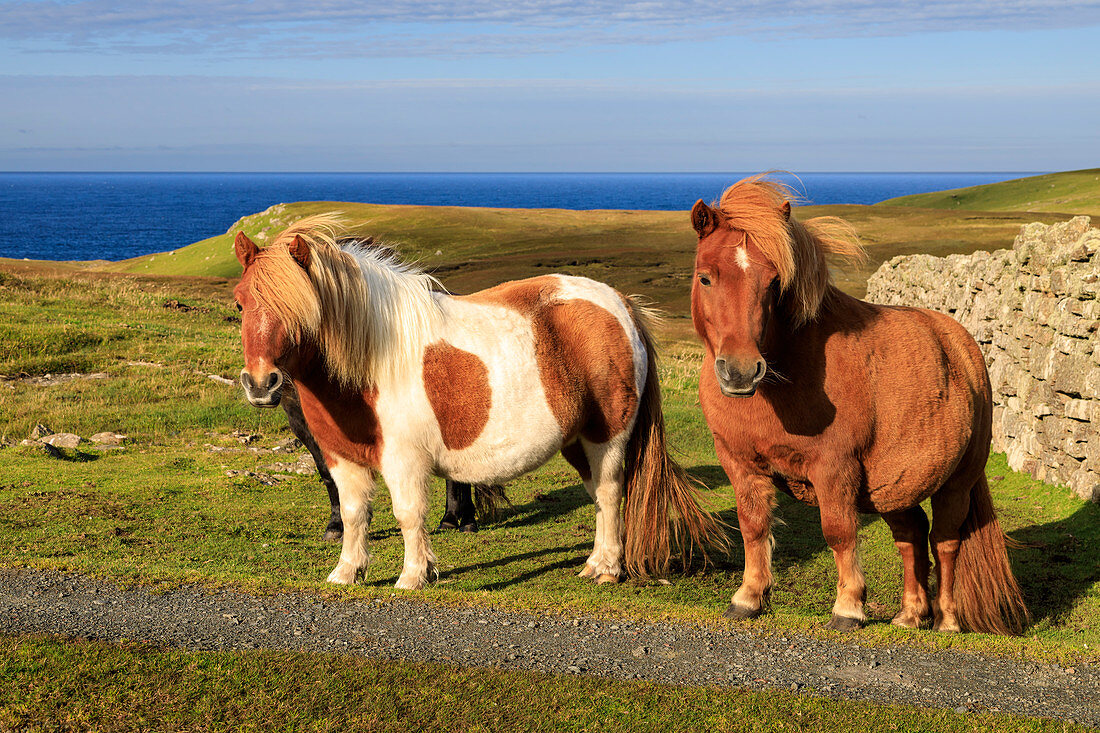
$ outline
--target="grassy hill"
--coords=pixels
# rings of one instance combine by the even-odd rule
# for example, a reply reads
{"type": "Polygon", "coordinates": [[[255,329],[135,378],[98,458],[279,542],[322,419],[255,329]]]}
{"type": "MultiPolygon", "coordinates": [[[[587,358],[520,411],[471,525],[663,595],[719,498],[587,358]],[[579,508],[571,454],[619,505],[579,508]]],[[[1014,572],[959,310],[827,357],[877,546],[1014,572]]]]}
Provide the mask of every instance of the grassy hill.
{"type": "MultiPolygon", "coordinates": [[[[301,202],[278,205],[240,220],[229,231],[174,251],[95,266],[95,270],[139,275],[237,277],[241,271],[232,251],[233,235],[242,229],[262,245],[299,217],[326,211],[342,211],[355,234],[372,235],[397,247],[407,257],[420,262],[454,292],[470,292],[507,280],[554,272],[583,275],[607,282],[626,292],[643,294],[677,317],[688,315],[689,282],[696,240],[686,212],[601,210],[581,211],[379,205],[341,202],[301,202]]],[[[1008,247],[1021,225],[1037,219],[1048,223],[1069,218],[1064,214],[944,212],[936,209],[891,208],[851,205],[803,207],[796,212],[800,218],[831,214],[847,218],[857,229],[871,254],[867,267],[857,271],[837,270],[835,277],[844,290],[861,297],[867,276],[883,261],[899,254],[924,253],[942,255],[1008,247]]]]}
{"type": "Polygon", "coordinates": [[[881,202],[876,206],[889,207],[911,207],[981,211],[1014,211],[1051,212],[1100,215],[1100,168],[1021,178],[998,183],[895,198],[881,202]]]}

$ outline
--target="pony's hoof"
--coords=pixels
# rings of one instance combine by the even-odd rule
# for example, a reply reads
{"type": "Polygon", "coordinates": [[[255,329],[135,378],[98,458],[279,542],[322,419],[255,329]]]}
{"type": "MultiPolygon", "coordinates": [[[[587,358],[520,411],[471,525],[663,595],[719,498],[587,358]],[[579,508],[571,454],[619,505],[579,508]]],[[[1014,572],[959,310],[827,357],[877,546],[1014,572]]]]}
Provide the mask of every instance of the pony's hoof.
{"type": "Polygon", "coordinates": [[[460,532],[467,533],[474,533],[478,532],[478,526],[476,521],[470,523],[462,525],[458,528],[460,532]]]}
{"type": "Polygon", "coordinates": [[[339,530],[327,529],[322,538],[322,541],[329,542],[335,542],[343,539],[343,531],[339,530]]]}
{"type": "Polygon", "coordinates": [[[754,609],[748,606],[731,603],[723,613],[723,617],[734,620],[747,620],[758,617],[764,612],[763,607],[756,608],[754,609]]]}
{"type": "Polygon", "coordinates": [[[578,573],[578,577],[582,578],[593,579],[597,576],[597,572],[595,566],[586,564],[584,568],[578,573]]]}
{"type": "Polygon", "coordinates": [[[937,620],[933,627],[933,630],[938,632],[953,633],[961,633],[961,627],[955,619],[942,618],[937,620]]]}
{"type": "Polygon", "coordinates": [[[619,576],[607,573],[604,573],[599,575],[595,582],[598,584],[617,584],[619,581],[619,576]]]}
{"type": "Polygon", "coordinates": [[[351,565],[341,563],[331,572],[326,581],[335,584],[351,585],[355,583],[359,571],[351,565]]]}
{"type": "Polygon", "coordinates": [[[419,590],[426,586],[426,579],[421,577],[402,575],[399,578],[395,585],[396,588],[406,590],[419,590]]]}
{"type": "Polygon", "coordinates": [[[915,629],[920,628],[923,618],[916,612],[910,609],[903,609],[892,619],[891,624],[899,627],[915,629]]]}
{"type": "Polygon", "coordinates": [[[833,614],[830,620],[826,625],[826,628],[835,631],[850,631],[862,627],[863,623],[861,619],[833,614]]]}

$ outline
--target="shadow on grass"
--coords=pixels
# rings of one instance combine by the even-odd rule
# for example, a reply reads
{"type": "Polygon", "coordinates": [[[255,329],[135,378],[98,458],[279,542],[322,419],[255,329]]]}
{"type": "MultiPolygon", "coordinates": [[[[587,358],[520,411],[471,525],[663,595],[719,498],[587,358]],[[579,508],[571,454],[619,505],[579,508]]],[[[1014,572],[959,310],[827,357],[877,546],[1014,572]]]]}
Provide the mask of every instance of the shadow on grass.
{"type": "Polygon", "coordinates": [[[547,555],[552,555],[571,551],[576,553],[570,557],[537,568],[508,579],[484,584],[474,590],[496,591],[524,582],[556,570],[570,568],[582,568],[592,546],[591,542],[585,541],[571,545],[545,549],[533,552],[517,554],[491,561],[454,569],[448,574],[463,572],[484,570],[547,555]]]}
{"type": "MultiPolygon", "coordinates": [[[[574,556],[545,565],[508,579],[484,584],[471,589],[474,590],[496,591],[535,578],[558,569],[583,566],[592,542],[584,541],[571,545],[539,549],[528,552],[515,554],[488,561],[462,566],[458,566],[440,573],[439,579],[443,580],[456,576],[475,573],[516,563],[565,552],[576,552],[574,556]]],[[[390,587],[397,581],[398,575],[391,576],[370,581],[367,585],[373,587],[390,587]]]]}
{"type": "Polygon", "coordinates": [[[1079,507],[1072,515],[1060,520],[1020,528],[1009,533],[1009,537],[1025,546],[1009,551],[1013,569],[1035,623],[1046,621],[1053,625],[1061,623],[1077,602],[1100,582],[1100,558],[1097,554],[1100,547],[1100,505],[1088,503],[1079,507]]]}
{"type": "Polygon", "coordinates": [[[89,453],[76,449],[71,449],[59,448],[49,444],[42,444],[47,455],[52,458],[68,462],[76,462],[81,463],[95,461],[102,456],[98,453],[89,453]]]}
{"type": "Polygon", "coordinates": [[[582,484],[574,484],[536,494],[535,498],[524,504],[509,505],[500,509],[496,518],[485,525],[497,528],[516,528],[533,526],[562,517],[585,505],[592,506],[592,502],[582,484]]]}

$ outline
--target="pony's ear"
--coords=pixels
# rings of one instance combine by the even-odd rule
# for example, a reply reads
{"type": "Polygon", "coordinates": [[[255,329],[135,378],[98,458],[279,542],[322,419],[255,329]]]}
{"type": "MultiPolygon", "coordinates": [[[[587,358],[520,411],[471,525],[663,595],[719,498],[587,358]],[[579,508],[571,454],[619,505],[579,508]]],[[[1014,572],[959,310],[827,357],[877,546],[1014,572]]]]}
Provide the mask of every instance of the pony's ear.
{"type": "Polygon", "coordinates": [[[259,252],[259,248],[242,230],[236,234],[234,247],[236,256],[244,269],[247,269],[255,259],[259,252]]]}
{"type": "Polygon", "coordinates": [[[785,201],[780,208],[780,210],[785,220],[789,221],[791,214],[791,205],[789,201],[785,201]]]}
{"type": "Polygon", "coordinates": [[[306,242],[300,235],[296,235],[293,240],[289,243],[288,248],[291,255],[296,262],[303,268],[307,268],[310,260],[310,249],[306,242]]]}
{"type": "Polygon", "coordinates": [[[700,239],[712,232],[718,225],[718,217],[717,212],[710,207],[701,199],[696,202],[691,211],[692,224],[700,239]]]}

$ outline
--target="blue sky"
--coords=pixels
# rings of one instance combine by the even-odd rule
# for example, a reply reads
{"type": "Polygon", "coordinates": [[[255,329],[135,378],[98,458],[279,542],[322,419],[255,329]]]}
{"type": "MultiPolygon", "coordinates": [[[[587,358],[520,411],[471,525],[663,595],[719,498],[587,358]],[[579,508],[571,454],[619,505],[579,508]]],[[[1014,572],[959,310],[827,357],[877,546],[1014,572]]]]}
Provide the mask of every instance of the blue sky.
{"type": "Polygon", "coordinates": [[[771,2],[496,0],[367,3],[342,0],[251,2],[100,0],[0,0],[0,93],[8,102],[0,119],[0,170],[577,171],[741,171],[779,168],[795,171],[1046,171],[1100,166],[1100,2],[1047,3],[1038,0],[901,2],[810,0],[771,2]]]}

